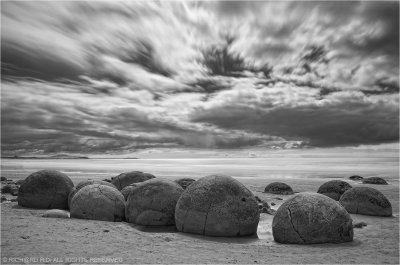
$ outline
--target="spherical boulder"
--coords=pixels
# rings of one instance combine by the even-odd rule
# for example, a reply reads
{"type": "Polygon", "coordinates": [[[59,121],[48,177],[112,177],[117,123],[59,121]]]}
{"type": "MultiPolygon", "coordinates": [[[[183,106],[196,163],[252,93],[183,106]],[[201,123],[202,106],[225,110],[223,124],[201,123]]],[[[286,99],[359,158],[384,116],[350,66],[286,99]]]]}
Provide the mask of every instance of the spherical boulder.
{"type": "Polygon", "coordinates": [[[363,180],[363,177],[356,175],[352,175],[354,176],[350,176],[349,179],[357,181],[355,180],[363,180]]]}
{"type": "Polygon", "coordinates": [[[122,190],[125,187],[133,183],[136,183],[143,182],[150,179],[155,178],[155,176],[151,174],[138,171],[131,171],[133,172],[128,172],[122,173],[115,177],[111,178],[111,183],[115,185],[116,186],[118,190],[122,190]]]}
{"type": "Polygon", "coordinates": [[[349,242],[353,240],[353,231],[352,220],[348,212],[336,201],[326,196],[316,193],[299,193],[282,204],[277,211],[273,219],[272,225],[272,229],[274,240],[280,243],[295,244],[333,243],[349,242]]]}
{"type": "Polygon", "coordinates": [[[179,178],[181,179],[177,179],[173,181],[180,185],[183,189],[185,189],[194,182],[195,182],[195,180],[191,178],[179,178]]]}
{"type": "Polygon", "coordinates": [[[123,195],[126,201],[129,195],[139,184],[140,183],[133,183],[125,187],[121,190],[121,192],[123,195]]]}
{"type": "Polygon", "coordinates": [[[320,186],[317,192],[318,193],[322,194],[331,198],[337,201],[338,201],[343,193],[347,190],[352,188],[352,186],[346,182],[345,181],[337,180],[334,180],[326,182],[320,186]]]}
{"type": "Polygon", "coordinates": [[[383,179],[379,177],[368,177],[370,178],[366,178],[363,180],[363,184],[371,184],[384,185],[388,185],[388,183],[383,179]]]}
{"type": "Polygon", "coordinates": [[[127,199],[125,214],[127,222],[147,226],[161,226],[174,225],[175,221],[174,217],[176,204],[183,191],[183,188],[173,181],[160,178],[154,178],[138,184],[136,188],[130,192],[130,194],[127,199]]]}
{"type": "Polygon", "coordinates": [[[57,209],[53,209],[45,212],[42,216],[42,217],[51,218],[70,218],[70,213],[68,211],[64,210],[57,209]]]}
{"type": "Polygon", "coordinates": [[[289,195],[290,195],[294,193],[291,187],[288,185],[284,183],[280,182],[273,182],[266,186],[264,193],[265,192],[274,194],[289,195]]]}
{"type": "Polygon", "coordinates": [[[50,209],[68,209],[68,196],[74,185],[70,178],[66,175],[60,172],[51,170],[42,170],[32,174],[27,177],[20,187],[18,193],[18,205],[29,208],[50,209]]]}
{"type": "Polygon", "coordinates": [[[209,236],[239,236],[252,235],[256,233],[260,215],[256,198],[243,184],[231,177],[223,175],[212,175],[201,178],[190,185],[182,194],[176,206],[175,215],[175,220],[178,231],[209,236]]]}
{"type": "Polygon", "coordinates": [[[70,207],[71,218],[87,219],[105,221],[121,221],[124,219],[125,205],[125,201],[123,196],[120,191],[112,187],[100,184],[92,184],[83,187],[73,196],[70,207]]]}
{"type": "Polygon", "coordinates": [[[339,201],[349,213],[377,216],[392,216],[392,208],[391,204],[387,198],[379,191],[375,189],[368,187],[355,187],[348,190],[341,196],[340,201],[339,201]]]}
{"type": "Polygon", "coordinates": [[[68,206],[70,207],[71,202],[74,195],[82,188],[89,185],[95,184],[99,184],[109,186],[114,188],[117,189],[114,185],[110,183],[105,181],[99,180],[88,179],[80,182],[73,188],[69,194],[68,199],[68,206]]]}

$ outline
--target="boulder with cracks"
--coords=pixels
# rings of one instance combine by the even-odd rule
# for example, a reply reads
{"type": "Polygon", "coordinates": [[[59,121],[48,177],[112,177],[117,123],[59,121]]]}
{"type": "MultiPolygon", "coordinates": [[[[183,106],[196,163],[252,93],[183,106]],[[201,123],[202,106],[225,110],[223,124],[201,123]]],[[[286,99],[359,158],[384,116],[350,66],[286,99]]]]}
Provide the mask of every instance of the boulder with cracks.
{"type": "Polygon", "coordinates": [[[70,210],[71,218],[85,219],[105,221],[121,221],[124,219],[125,207],[125,201],[121,192],[114,188],[109,186],[98,184],[93,184],[84,187],[79,190],[72,199],[70,210]]]}
{"type": "Polygon", "coordinates": [[[147,226],[161,226],[174,225],[175,221],[174,217],[176,204],[184,189],[176,183],[170,180],[159,178],[155,178],[138,184],[130,193],[127,199],[125,213],[127,222],[147,226]]]}
{"type": "Polygon", "coordinates": [[[18,193],[18,205],[29,208],[48,209],[68,209],[68,196],[74,186],[74,184],[68,176],[60,172],[51,170],[42,170],[32,174],[27,177],[20,187],[18,193]]]}
{"type": "Polygon", "coordinates": [[[175,217],[176,226],[179,231],[210,236],[239,236],[252,235],[256,233],[260,215],[256,198],[243,184],[231,177],[222,175],[211,175],[200,179],[193,183],[183,192],[176,206],[175,217]]]}
{"type": "Polygon", "coordinates": [[[117,189],[114,185],[106,181],[89,179],[87,180],[82,181],[75,186],[71,191],[69,194],[68,199],[68,204],[69,208],[70,206],[72,199],[77,192],[84,187],[90,185],[95,184],[99,184],[109,186],[114,188],[117,189]]]}
{"type": "Polygon", "coordinates": [[[275,214],[272,225],[272,229],[274,240],[280,243],[293,244],[337,243],[348,242],[353,240],[353,231],[352,220],[348,212],[337,202],[323,195],[315,193],[299,193],[282,204],[275,214]]]}

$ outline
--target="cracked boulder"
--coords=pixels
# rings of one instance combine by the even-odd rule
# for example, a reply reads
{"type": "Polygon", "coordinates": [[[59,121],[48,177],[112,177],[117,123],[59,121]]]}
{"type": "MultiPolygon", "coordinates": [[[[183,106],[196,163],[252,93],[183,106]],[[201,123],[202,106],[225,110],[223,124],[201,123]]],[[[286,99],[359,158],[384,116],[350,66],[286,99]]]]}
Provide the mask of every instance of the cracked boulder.
{"type": "Polygon", "coordinates": [[[370,178],[366,178],[363,180],[363,184],[371,184],[384,185],[388,185],[388,183],[383,179],[379,177],[368,177],[370,178]]]}
{"type": "Polygon", "coordinates": [[[140,183],[133,183],[125,187],[121,190],[121,192],[123,195],[125,199],[126,200],[127,200],[129,195],[139,184],[140,183]]]}
{"type": "Polygon", "coordinates": [[[133,183],[136,183],[143,182],[150,179],[155,178],[155,176],[151,174],[147,173],[144,173],[140,171],[130,171],[132,172],[127,172],[119,174],[118,176],[114,177],[111,179],[111,183],[116,186],[118,190],[122,190],[125,187],[133,183]]]}
{"type": "Polygon", "coordinates": [[[175,217],[176,226],[178,231],[209,236],[243,236],[256,234],[260,215],[256,198],[243,184],[231,177],[222,175],[210,175],[202,178],[193,183],[183,192],[176,206],[175,217]]]}
{"type": "Polygon", "coordinates": [[[89,185],[95,184],[99,184],[109,186],[114,188],[117,189],[114,185],[108,182],[100,180],[95,180],[90,179],[82,181],[75,186],[71,191],[69,194],[68,199],[68,206],[70,206],[73,196],[82,188],[89,185]]]}
{"type": "Polygon", "coordinates": [[[105,221],[113,221],[115,222],[124,220],[125,205],[125,201],[123,196],[120,191],[112,187],[100,184],[91,184],[80,189],[71,200],[70,211],[71,218],[87,219],[105,221]]]}
{"type": "Polygon", "coordinates": [[[391,204],[387,198],[379,191],[375,189],[368,187],[357,187],[350,189],[343,194],[339,201],[349,213],[366,215],[379,216],[392,216],[392,208],[391,204]]]}
{"type": "Polygon", "coordinates": [[[294,193],[291,187],[288,185],[284,183],[280,182],[273,182],[266,186],[264,192],[268,193],[286,195],[290,195],[294,193]]]}
{"type": "Polygon", "coordinates": [[[74,186],[74,184],[68,176],[60,172],[51,170],[42,170],[29,175],[23,182],[18,191],[18,205],[29,208],[46,209],[68,209],[68,196],[74,186]]]}
{"type": "Polygon", "coordinates": [[[170,180],[159,178],[155,178],[138,184],[136,188],[131,192],[127,199],[127,201],[125,213],[127,222],[147,226],[161,226],[174,225],[175,223],[174,217],[176,204],[184,189],[176,183],[170,180]]]}
{"type": "Polygon", "coordinates": [[[340,198],[343,193],[349,189],[353,188],[352,187],[351,185],[344,181],[338,180],[333,180],[325,183],[320,186],[317,192],[318,193],[322,194],[331,198],[337,201],[339,201],[340,198]]]}
{"type": "Polygon", "coordinates": [[[328,197],[317,193],[299,193],[282,204],[277,211],[273,219],[272,229],[274,240],[280,243],[293,244],[335,243],[348,242],[353,240],[353,231],[352,220],[348,212],[339,203],[328,197]]]}
{"type": "Polygon", "coordinates": [[[173,181],[180,185],[183,189],[185,189],[194,182],[195,182],[195,180],[191,178],[181,178],[173,181]]]}

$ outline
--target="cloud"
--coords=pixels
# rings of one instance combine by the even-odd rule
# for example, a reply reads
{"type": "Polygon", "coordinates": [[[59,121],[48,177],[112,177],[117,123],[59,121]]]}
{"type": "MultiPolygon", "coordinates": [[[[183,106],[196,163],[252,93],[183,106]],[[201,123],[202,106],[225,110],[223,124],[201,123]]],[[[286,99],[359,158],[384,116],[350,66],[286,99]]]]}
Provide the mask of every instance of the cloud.
{"type": "Polygon", "coordinates": [[[280,136],[288,140],[299,140],[310,146],[319,147],[342,146],[380,143],[398,141],[399,137],[398,130],[399,126],[398,115],[398,94],[369,97],[360,92],[338,92],[327,95],[323,100],[318,100],[315,94],[307,93],[305,89],[288,88],[289,91],[253,91],[244,91],[226,92],[228,100],[222,101],[209,102],[192,115],[192,121],[212,124],[225,129],[231,129],[246,128],[253,132],[266,135],[280,136]]]}
{"type": "Polygon", "coordinates": [[[336,146],[380,143],[398,141],[399,45],[399,2],[387,2],[266,1],[168,2],[142,1],[122,2],[108,1],[34,2],[7,2],[2,2],[1,48],[2,56],[2,150],[9,153],[42,152],[119,153],[145,148],[231,148],[287,146],[336,146]]]}

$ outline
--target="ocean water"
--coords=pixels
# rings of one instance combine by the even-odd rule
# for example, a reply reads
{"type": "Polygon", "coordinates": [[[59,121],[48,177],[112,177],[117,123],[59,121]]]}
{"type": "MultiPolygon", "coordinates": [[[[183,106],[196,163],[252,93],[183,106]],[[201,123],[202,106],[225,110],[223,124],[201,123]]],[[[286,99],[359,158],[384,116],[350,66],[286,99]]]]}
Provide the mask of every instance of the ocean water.
{"type": "Polygon", "coordinates": [[[43,169],[50,169],[62,171],[73,179],[85,177],[95,179],[115,176],[119,173],[136,170],[151,173],[159,177],[173,178],[186,177],[197,178],[212,174],[224,174],[239,178],[323,178],[340,178],[355,175],[360,175],[364,177],[373,176],[380,176],[392,180],[399,181],[399,161],[397,155],[356,155],[318,154],[320,155],[302,156],[274,156],[258,158],[206,158],[184,159],[1,159],[1,175],[11,178],[23,178],[36,171],[43,169]]]}

